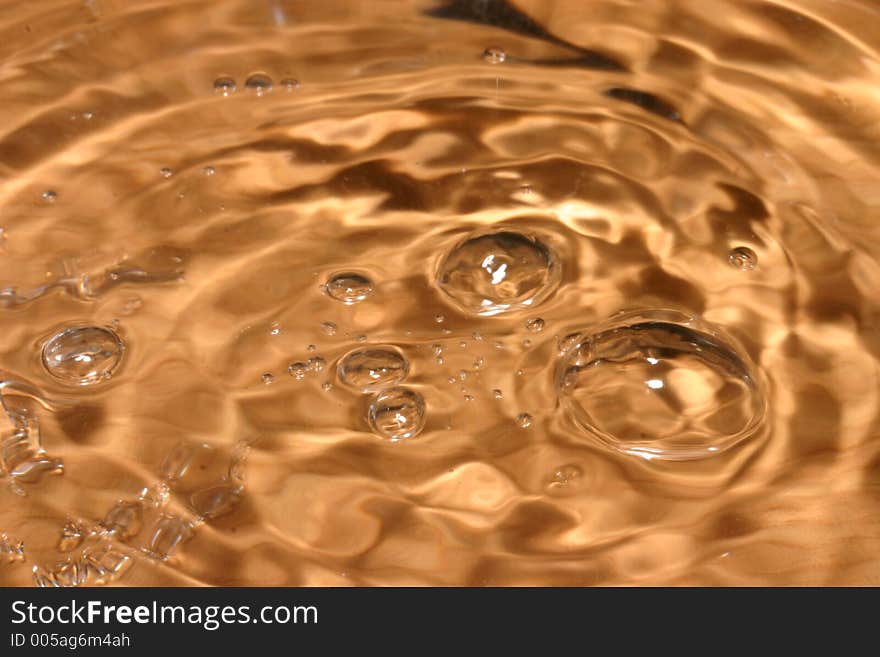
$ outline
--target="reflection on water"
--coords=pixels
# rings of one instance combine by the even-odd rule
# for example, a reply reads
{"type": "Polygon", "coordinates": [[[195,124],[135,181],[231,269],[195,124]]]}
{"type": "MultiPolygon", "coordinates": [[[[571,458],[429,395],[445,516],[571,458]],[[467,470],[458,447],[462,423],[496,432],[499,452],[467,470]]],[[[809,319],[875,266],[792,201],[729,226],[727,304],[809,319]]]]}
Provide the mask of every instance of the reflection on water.
{"type": "Polygon", "coordinates": [[[580,2],[435,0],[390,3],[221,0],[51,1],[2,3],[0,185],[0,585],[96,585],[877,584],[880,486],[880,173],[878,80],[880,9],[870,0],[580,2]]]}

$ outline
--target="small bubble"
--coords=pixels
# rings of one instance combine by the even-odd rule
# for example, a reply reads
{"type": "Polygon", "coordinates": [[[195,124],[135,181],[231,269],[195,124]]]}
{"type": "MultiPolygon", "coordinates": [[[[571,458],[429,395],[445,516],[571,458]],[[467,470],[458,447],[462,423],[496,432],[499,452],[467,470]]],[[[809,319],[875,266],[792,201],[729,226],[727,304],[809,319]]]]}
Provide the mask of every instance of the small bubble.
{"type": "Polygon", "coordinates": [[[527,321],[525,325],[528,330],[534,333],[538,333],[544,330],[545,324],[544,320],[541,318],[534,318],[527,321]]]}
{"type": "Polygon", "coordinates": [[[394,347],[388,346],[380,346],[353,350],[342,357],[337,366],[337,374],[341,382],[352,388],[365,392],[374,392],[381,389],[397,385],[405,379],[409,372],[409,363],[401,351],[394,347]]]}
{"type": "Polygon", "coordinates": [[[442,314],[436,314],[434,317],[434,321],[439,324],[439,323],[443,323],[445,320],[445,316],[442,314]]]}
{"type": "Polygon", "coordinates": [[[325,392],[329,391],[333,388],[333,384],[329,382],[324,382],[321,387],[325,392]]]}
{"type": "Polygon", "coordinates": [[[247,78],[245,82],[245,87],[259,96],[269,93],[272,89],[272,81],[270,77],[263,73],[254,73],[247,78]]]}
{"type": "Polygon", "coordinates": [[[501,399],[503,398],[503,394],[501,390],[499,389],[493,389],[493,395],[495,399],[501,399]]]}
{"type": "Polygon", "coordinates": [[[758,263],[758,258],[756,253],[751,249],[744,246],[740,246],[731,250],[728,255],[728,262],[733,267],[745,271],[754,270],[758,263]]]}
{"type": "Polygon", "coordinates": [[[79,327],[62,330],[46,342],[42,351],[42,362],[47,371],[53,376],[69,384],[82,386],[95,384],[110,378],[120,363],[124,350],[124,344],[116,333],[109,329],[101,327],[79,327]]]}
{"type": "Polygon", "coordinates": [[[442,345],[436,343],[430,346],[433,353],[435,356],[439,356],[443,353],[443,349],[442,345]]]}
{"type": "Polygon", "coordinates": [[[527,348],[531,347],[532,343],[533,342],[529,339],[527,338],[522,341],[522,347],[527,348]]]}
{"type": "Polygon", "coordinates": [[[503,63],[506,59],[506,53],[501,47],[490,47],[485,49],[482,56],[483,60],[491,64],[498,64],[503,63]]]}
{"type": "Polygon", "coordinates": [[[468,343],[465,341],[463,340],[459,342],[459,346],[461,349],[465,349],[468,347],[468,343]]]}
{"type": "Polygon", "coordinates": [[[517,369],[515,373],[517,377],[518,376],[522,376],[524,374],[524,370],[522,369],[517,369]]]}
{"type": "Polygon", "coordinates": [[[213,86],[215,93],[224,97],[227,97],[235,93],[237,86],[235,80],[229,77],[220,77],[215,80],[213,86]]]}
{"type": "Polygon", "coordinates": [[[81,544],[83,539],[83,528],[77,523],[73,521],[69,521],[62,527],[61,537],[58,545],[58,549],[63,552],[70,552],[81,544]]]}
{"type": "Polygon", "coordinates": [[[301,83],[297,80],[292,78],[285,78],[278,83],[288,92],[292,92],[298,89],[301,83]]]}
{"type": "Polygon", "coordinates": [[[467,371],[465,370],[460,370],[458,373],[458,377],[461,381],[465,381],[467,379],[468,375],[467,371]]]}
{"type": "Polygon", "coordinates": [[[475,330],[472,334],[473,339],[476,341],[482,341],[484,340],[484,336],[479,332],[475,330]]]}
{"type": "Polygon", "coordinates": [[[321,329],[323,333],[329,336],[335,335],[337,331],[337,326],[335,323],[327,321],[329,322],[321,322],[321,329]]]}
{"type": "Polygon", "coordinates": [[[57,199],[57,192],[53,190],[47,190],[42,193],[42,199],[48,203],[54,203],[57,199]]]}
{"type": "Polygon", "coordinates": [[[172,169],[167,167],[164,167],[160,169],[160,175],[165,178],[169,178],[173,175],[173,171],[172,169]]]}
{"type": "Polygon", "coordinates": [[[485,362],[483,358],[484,357],[478,357],[474,360],[473,365],[473,369],[478,369],[482,368],[485,362]]]}
{"type": "Polygon", "coordinates": [[[473,396],[469,394],[465,394],[463,397],[464,401],[469,402],[474,401],[474,397],[473,396]]]}
{"type": "Polygon", "coordinates": [[[335,274],[328,279],[324,286],[325,293],[332,298],[342,302],[347,305],[351,305],[364,300],[373,292],[373,284],[371,280],[361,274],[349,272],[344,272],[335,274]]]}
{"type": "Polygon", "coordinates": [[[453,376],[451,376],[447,378],[448,383],[453,384],[457,382],[457,378],[453,376]]]}
{"type": "Polygon", "coordinates": [[[215,175],[216,171],[215,167],[213,166],[206,166],[202,168],[202,174],[207,177],[215,175]]]}
{"type": "Polygon", "coordinates": [[[424,399],[418,392],[404,387],[395,387],[380,392],[373,400],[369,407],[368,418],[371,428],[379,435],[394,442],[414,437],[423,430],[426,419],[426,407],[424,399]]]}
{"type": "Polygon", "coordinates": [[[275,322],[270,325],[269,332],[269,334],[273,336],[278,335],[281,333],[281,329],[279,323],[275,322]]]}
{"type": "Polygon", "coordinates": [[[515,419],[516,424],[521,428],[528,428],[532,423],[532,416],[527,413],[520,413],[515,419]]]}
{"type": "Polygon", "coordinates": [[[297,380],[303,380],[308,372],[308,364],[301,362],[293,362],[288,367],[288,373],[297,380]]]}
{"type": "Polygon", "coordinates": [[[444,365],[445,364],[445,360],[443,356],[437,356],[435,360],[436,360],[436,363],[440,365],[444,365]]]}
{"type": "Polygon", "coordinates": [[[91,111],[86,111],[81,114],[81,115],[84,120],[88,121],[92,119],[94,115],[91,111]]]}
{"type": "Polygon", "coordinates": [[[504,348],[504,347],[503,343],[499,340],[494,340],[492,344],[493,348],[500,350],[504,348]]]}
{"type": "Polygon", "coordinates": [[[313,344],[309,344],[307,347],[307,351],[311,353],[313,353],[317,350],[317,346],[313,344]]]}
{"type": "Polygon", "coordinates": [[[367,338],[368,337],[364,334],[360,334],[355,337],[356,342],[361,343],[366,342],[367,338]]]}
{"type": "Polygon", "coordinates": [[[323,372],[326,366],[326,361],[323,357],[318,356],[309,358],[307,363],[309,371],[316,373],[323,372]]]}
{"type": "Polygon", "coordinates": [[[264,385],[271,385],[276,380],[273,374],[267,372],[267,373],[262,374],[261,379],[264,385]]]}
{"type": "Polygon", "coordinates": [[[547,491],[553,493],[562,493],[575,484],[583,475],[582,469],[576,465],[572,464],[567,464],[559,467],[552,473],[547,484],[547,491]]]}

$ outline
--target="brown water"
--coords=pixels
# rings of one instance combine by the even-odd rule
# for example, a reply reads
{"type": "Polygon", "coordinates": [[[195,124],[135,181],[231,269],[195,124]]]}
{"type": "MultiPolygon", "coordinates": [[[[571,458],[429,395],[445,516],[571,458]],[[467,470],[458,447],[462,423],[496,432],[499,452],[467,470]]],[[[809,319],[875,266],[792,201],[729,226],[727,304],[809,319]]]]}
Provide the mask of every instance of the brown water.
{"type": "Polygon", "coordinates": [[[0,394],[4,411],[0,455],[0,585],[293,585],[880,584],[880,5],[870,0],[347,2],[223,0],[4,0],[0,5],[0,226],[0,394]]]}

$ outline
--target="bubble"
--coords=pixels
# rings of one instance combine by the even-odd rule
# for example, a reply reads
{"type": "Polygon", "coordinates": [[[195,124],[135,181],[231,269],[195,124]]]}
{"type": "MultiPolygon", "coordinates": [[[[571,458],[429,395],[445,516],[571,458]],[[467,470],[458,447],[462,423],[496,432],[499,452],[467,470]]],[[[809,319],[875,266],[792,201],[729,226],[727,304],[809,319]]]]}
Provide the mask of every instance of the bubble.
{"type": "Polygon", "coordinates": [[[526,413],[521,413],[516,416],[515,421],[517,425],[521,428],[527,428],[531,426],[533,418],[530,414],[526,413]]]}
{"type": "Polygon", "coordinates": [[[493,389],[493,395],[495,399],[501,399],[503,398],[503,394],[501,390],[499,389],[493,389]]]}
{"type": "Polygon", "coordinates": [[[137,502],[120,501],[109,510],[102,522],[103,526],[109,531],[113,532],[121,540],[127,540],[138,534],[142,530],[143,512],[143,506],[137,502]]]}
{"type": "Polygon", "coordinates": [[[208,519],[216,518],[231,512],[241,499],[242,487],[236,484],[225,482],[197,491],[191,495],[190,502],[193,508],[200,517],[208,519]]]}
{"type": "Polygon", "coordinates": [[[42,199],[48,203],[54,203],[57,199],[57,192],[53,190],[47,190],[42,193],[42,199]]]}
{"type": "Polygon", "coordinates": [[[321,388],[326,392],[330,391],[333,387],[332,383],[328,382],[323,382],[321,388]]]}
{"type": "Polygon", "coordinates": [[[335,274],[325,283],[324,288],[325,293],[332,298],[342,302],[348,305],[352,305],[365,299],[373,292],[373,285],[371,281],[361,274],[349,272],[344,272],[335,274]]]}
{"type": "Polygon", "coordinates": [[[485,62],[492,64],[498,64],[503,63],[506,59],[506,53],[501,47],[489,47],[484,50],[482,57],[485,62]]]}
{"type": "Polygon", "coordinates": [[[262,374],[261,379],[262,383],[266,385],[271,385],[275,380],[275,376],[270,373],[266,373],[262,374]]]}
{"type": "Polygon", "coordinates": [[[58,549],[63,552],[69,552],[80,546],[83,540],[83,529],[77,522],[69,521],[62,527],[61,536],[58,545],[58,549]]]}
{"type": "Polygon", "coordinates": [[[419,434],[424,428],[426,417],[426,404],[421,394],[413,390],[403,387],[395,387],[380,392],[371,402],[368,413],[369,423],[375,433],[393,442],[411,438],[419,434]]]}
{"type": "Polygon", "coordinates": [[[440,265],[437,277],[438,286],[461,310],[483,316],[490,316],[523,308],[535,307],[543,301],[555,290],[561,279],[561,268],[552,251],[538,239],[513,230],[503,230],[469,237],[455,245],[446,255],[440,265]]]}
{"type": "Polygon", "coordinates": [[[316,356],[308,359],[307,366],[309,371],[317,373],[324,371],[326,364],[326,360],[320,356],[316,356]]]}
{"type": "Polygon", "coordinates": [[[552,473],[548,479],[546,488],[548,493],[555,494],[562,494],[574,492],[572,489],[583,476],[583,471],[579,466],[572,464],[566,464],[559,467],[552,473]]]}
{"type": "Polygon", "coordinates": [[[230,77],[220,77],[215,80],[213,86],[215,94],[227,97],[233,94],[238,89],[235,80],[230,77]]]}
{"type": "Polygon", "coordinates": [[[162,516],[157,522],[147,550],[155,557],[164,560],[168,558],[180,544],[192,538],[192,526],[181,518],[170,516],[162,516]]]}
{"type": "Polygon", "coordinates": [[[301,83],[297,80],[292,78],[286,78],[279,82],[280,86],[284,88],[288,92],[292,92],[298,89],[301,83]]]}
{"type": "Polygon", "coordinates": [[[202,168],[202,174],[207,177],[209,177],[215,175],[216,171],[215,167],[210,165],[202,168]]]}
{"type": "Polygon", "coordinates": [[[409,371],[409,363],[400,350],[391,346],[379,346],[353,350],[344,355],[339,361],[337,367],[337,373],[340,380],[349,387],[367,393],[397,385],[405,379],[409,371]]]}
{"type": "Polygon", "coordinates": [[[525,325],[526,329],[534,333],[538,333],[544,330],[545,324],[544,320],[541,318],[535,318],[527,321],[525,325]]]}
{"type": "Polygon", "coordinates": [[[305,377],[309,369],[307,364],[302,362],[293,362],[288,367],[288,373],[297,380],[303,380],[305,377]]]}
{"type": "Polygon", "coordinates": [[[263,73],[254,73],[247,78],[245,82],[245,87],[256,94],[257,96],[261,96],[271,91],[273,87],[272,81],[270,77],[263,73]]]}
{"type": "Polygon", "coordinates": [[[724,451],[753,435],[761,425],[766,407],[763,386],[747,354],[716,326],[674,311],[656,310],[627,313],[614,318],[591,334],[580,336],[562,358],[558,372],[558,392],[565,412],[587,435],[620,452],[648,459],[685,460],[702,458],[724,451]]]}
{"type": "Polygon", "coordinates": [[[168,167],[164,167],[160,169],[160,175],[165,178],[169,178],[173,176],[173,170],[168,167]]]}
{"type": "Polygon", "coordinates": [[[323,333],[329,336],[335,335],[337,331],[337,326],[335,323],[327,321],[321,323],[321,329],[323,333]]]}
{"type": "Polygon", "coordinates": [[[121,361],[124,350],[124,344],[115,332],[106,328],[93,326],[69,328],[58,332],[44,344],[42,352],[42,362],[49,374],[67,384],[84,386],[96,384],[111,378],[121,361]]]}
{"type": "Polygon", "coordinates": [[[442,314],[436,314],[434,317],[434,321],[439,324],[444,322],[446,317],[442,314]]]}
{"type": "Polygon", "coordinates": [[[757,254],[751,249],[744,246],[740,246],[731,250],[728,255],[728,263],[733,267],[745,271],[754,270],[758,263],[757,254]]]}

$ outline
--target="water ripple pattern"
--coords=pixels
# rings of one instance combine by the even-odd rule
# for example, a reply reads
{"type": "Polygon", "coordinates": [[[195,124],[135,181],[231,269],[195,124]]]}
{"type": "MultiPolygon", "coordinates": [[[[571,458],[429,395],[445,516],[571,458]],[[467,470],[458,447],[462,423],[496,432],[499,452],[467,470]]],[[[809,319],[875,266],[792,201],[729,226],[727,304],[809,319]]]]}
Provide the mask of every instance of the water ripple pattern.
{"type": "Polygon", "coordinates": [[[880,97],[880,10],[873,0],[647,0],[635,3],[564,0],[410,0],[388,3],[251,0],[173,0],[0,2],[0,402],[0,585],[759,585],[880,584],[880,97]]]}

